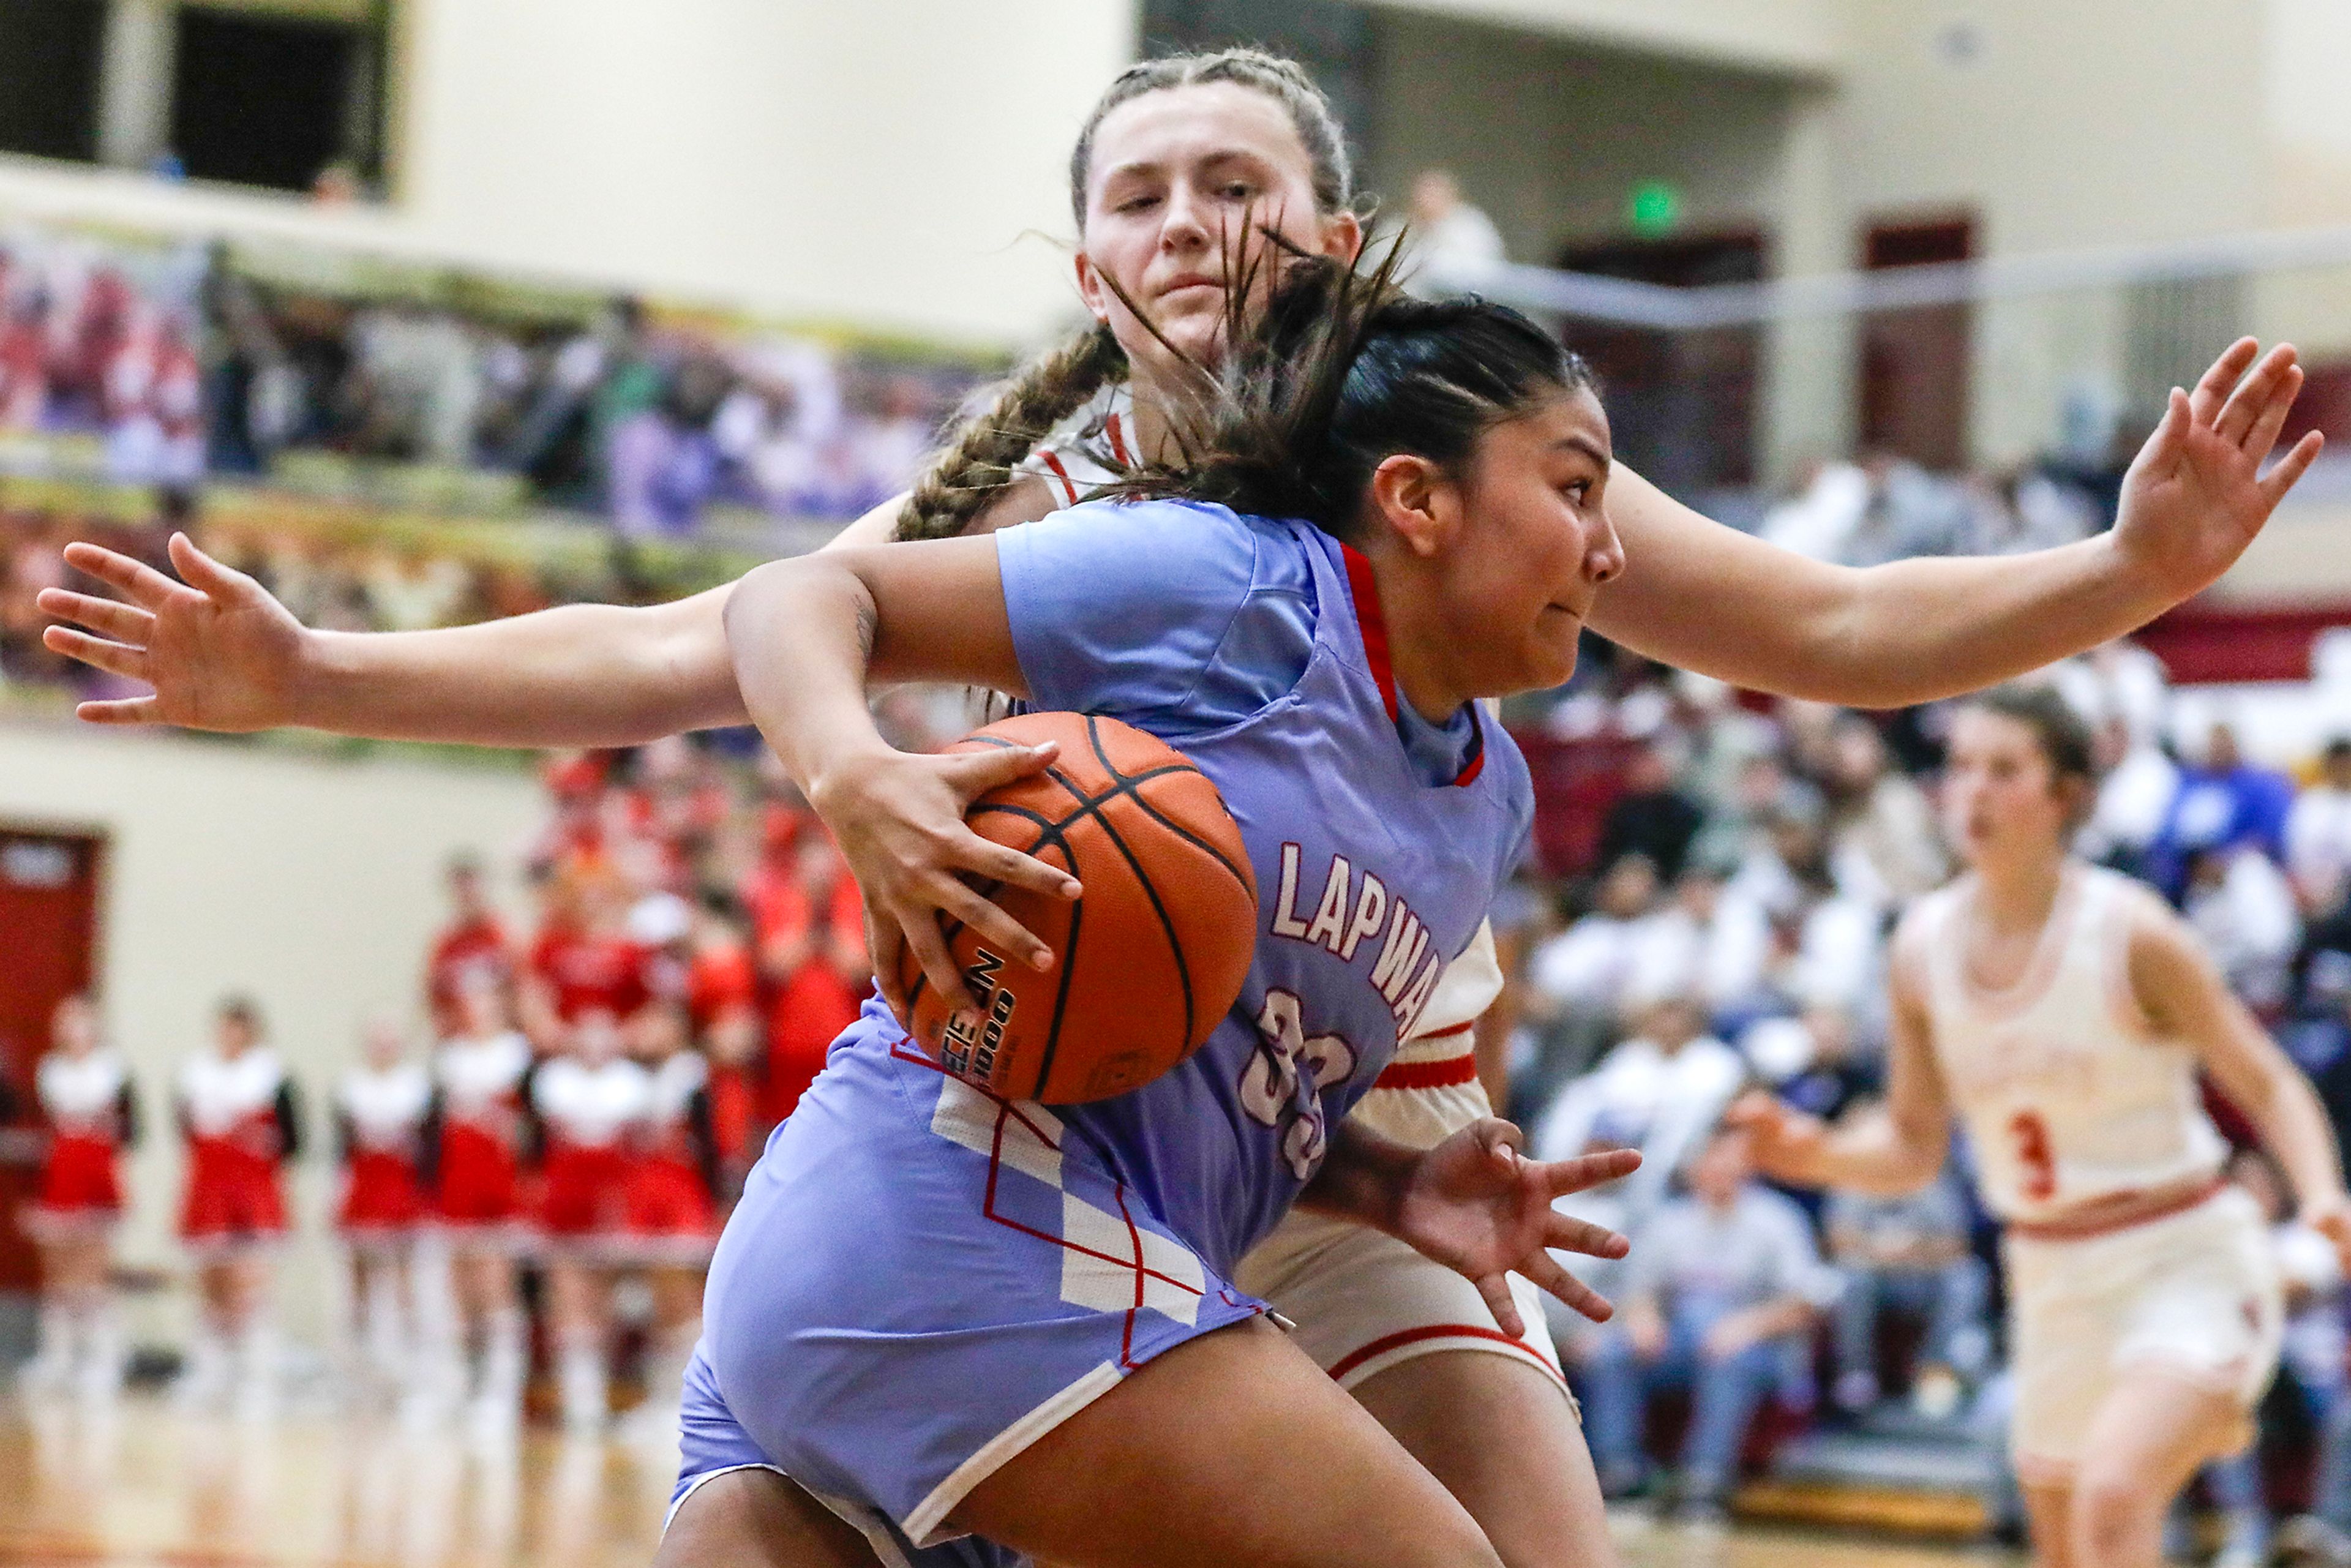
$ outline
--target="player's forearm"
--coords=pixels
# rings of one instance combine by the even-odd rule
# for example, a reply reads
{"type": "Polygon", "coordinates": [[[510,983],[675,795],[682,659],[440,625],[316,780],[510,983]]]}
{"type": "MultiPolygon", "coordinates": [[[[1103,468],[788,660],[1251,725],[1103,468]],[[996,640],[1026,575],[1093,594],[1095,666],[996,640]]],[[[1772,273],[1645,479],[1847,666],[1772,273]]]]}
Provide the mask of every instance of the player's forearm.
{"type": "Polygon", "coordinates": [[[2011,558],[1926,558],[1859,570],[1815,561],[1709,521],[1620,465],[1610,479],[1609,508],[1625,541],[1627,570],[1595,600],[1593,629],[1652,658],[1760,691],[1851,706],[1901,706],[1980,688],[2098,644],[2143,623],[2174,601],[2178,590],[2116,547],[2112,536],[2011,558]]]}
{"type": "Polygon", "coordinates": [[[2274,1062],[2236,1085],[2224,1085],[2286,1173],[2297,1198],[2305,1209],[2343,1198],[2345,1183],[2335,1139],[2323,1107],[2302,1073],[2280,1054],[2274,1062]]]}
{"type": "Polygon", "coordinates": [[[739,581],[724,612],[724,628],[737,686],[747,712],[789,774],[822,813],[826,781],[860,758],[890,750],[873,721],[864,695],[878,620],[872,595],[856,574],[831,560],[808,557],[762,566],[739,581]],[[788,662],[780,653],[788,644],[793,655],[788,662]]]}
{"type": "Polygon", "coordinates": [[[1898,1197],[1924,1187],[1940,1169],[1949,1136],[1922,1128],[1907,1130],[1879,1109],[1834,1125],[1804,1164],[1809,1168],[1792,1178],[1800,1185],[1829,1186],[1880,1197],[1898,1197]]]}
{"type": "Polygon", "coordinates": [[[1405,1192],[1423,1152],[1374,1134],[1346,1119],[1332,1131],[1324,1160],[1299,1197],[1298,1207],[1371,1227],[1392,1235],[1397,1232],[1405,1192]]]}
{"type": "Polygon", "coordinates": [[[2071,545],[2008,558],[1918,558],[1852,571],[1843,604],[1822,621],[1817,664],[1823,689],[1801,695],[1868,708],[1904,706],[1972,691],[2028,673],[2135,631],[2171,603],[2159,587],[2131,568],[2106,535],[2071,545]]]}
{"type": "Polygon", "coordinates": [[[669,604],[644,608],[577,604],[467,627],[396,633],[311,632],[290,700],[295,721],[304,727],[361,737],[493,746],[606,747],[637,744],[680,731],[743,722],[745,715],[727,653],[722,615],[730,589],[722,588],[669,604]]]}

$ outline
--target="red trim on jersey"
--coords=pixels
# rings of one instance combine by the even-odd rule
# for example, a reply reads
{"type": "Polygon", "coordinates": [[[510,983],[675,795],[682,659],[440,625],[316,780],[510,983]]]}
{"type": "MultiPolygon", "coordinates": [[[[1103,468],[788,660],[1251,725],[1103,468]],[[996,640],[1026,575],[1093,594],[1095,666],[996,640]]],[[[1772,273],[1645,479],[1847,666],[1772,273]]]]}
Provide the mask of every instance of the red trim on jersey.
{"type": "Polygon", "coordinates": [[[1455,787],[1466,787],[1474,781],[1481,773],[1486,756],[1482,716],[1473,704],[1471,707],[1473,725],[1473,736],[1470,758],[1452,782],[1455,787]]]}
{"type": "Polygon", "coordinates": [[[2208,1201],[2231,1185],[2223,1176],[2217,1175],[2169,1193],[2128,1192],[2087,1201],[2071,1212],[2039,1221],[2010,1221],[2006,1228],[2011,1234],[2035,1240],[2078,1240],[2105,1236],[2181,1214],[2208,1201]]]}
{"type": "Polygon", "coordinates": [[[1559,1370],[1524,1341],[1490,1327],[1468,1324],[1432,1324],[1402,1331],[1377,1339],[1342,1358],[1329,1369],[1329,1375],[1335,1382],[1374,1357],[1406,1345],[1434,1339],[1468,1338],[1489,1341],[1520,1353],[1556,1380],[1564,1382],[1559,1370]]]}
{"type": "Polygon", "coordinates": [[[1478,1074],[1474,1052],[1466,1052],[1458,1056],[1433,1061],[1391,1062],[1377,1077],[1373,1086],[1375,1090],[1418,1090],[1463,1085],[1476,1081],[1478,1074]]]}
{"type": "Polygon", "coordinates": [[[1380,692],[1387,716],[1392,722],[1399,717],[1399,704],[1393,674],[1388,636],[1377,588],[1368,559],[1360,551],[1343,542],[1341,547],[1369,669],[1380,692]]]}
{"type": "Polygon", "coordinates": [[[1475,1026],[1477,1019],[1466,1019],[1444,1028],[1424,1031],[1412,1037],[1414,1041],[1445,1039],[1469,1032],[1475,1026]]]}
{"type": "MultiPolygon", "coordinates": [[[[1391,723],[1399,719],[1399,702],[1393,672],[1389,637],[1375,580],[1368,559],[1352,546],[1340,544],[1367,661],[1391,723]]],[[[1457,787],[1470,785],[1481,773],[1485,757],[1482,718],[1472,705],[1473,736],[1469,758],[1450,784],[1457,787]]]]}
{"type": "Polygon", "coordinates": [[[1132,460],[1129,456],[1123,436],[1120,413],[1113,412],[1108,415],[1105,423],[1105,432],[1113,455],[1121,465],[1131,465],[1132,460]]]}
{"type": "Polygon", "coordinates": [[[1068,497],[1068,505],[1073,506],[1078,504],[1078,494],[1073,482],[1065,466],[1057,455],[1049,449],[1040,449],[1040,455],[1061,483],[1068,497]]]}

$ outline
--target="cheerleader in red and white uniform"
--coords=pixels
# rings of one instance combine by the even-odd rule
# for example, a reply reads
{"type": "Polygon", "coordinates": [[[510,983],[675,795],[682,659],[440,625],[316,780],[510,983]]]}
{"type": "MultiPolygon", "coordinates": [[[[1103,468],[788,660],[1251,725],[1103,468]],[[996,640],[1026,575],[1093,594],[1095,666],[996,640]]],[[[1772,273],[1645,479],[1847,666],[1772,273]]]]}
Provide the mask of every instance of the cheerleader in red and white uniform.
{"type": "Polygon", "coordinates": [[[78,994],[60,1001],[51,1017],[51,1048],[36,1069],[36,1092],[49,1134],[34,1200],[20,1215],[21,1227],[40,1249],[42,1283],[38,1352],[20,1377],[26,1391],[48,1391],[70,1385],[100,1398],[119,1388],[122,1364],[120,1332],[109,1282],[111,1237],[123,1207],[116,1167],[119,1154],[133,1145],[137,1133],[136,1102],[126,1068],[119,1054],[102,1043],[95,1008],[78,994]]]}
{"type": "Polygon", "coordinates": [[[543,1062],[533,1076],[530,1095],[541,1140],[538,1218],[546,1266],[552,1335],[556,1345],[563,1419],[575,1431],[600,1429],[608,1416],[607,1333],[611,1270],[626,1257],[626,1222],[633,1152],[650,1105],[651,1076],[623,1054],[622,1021],[601,1008],[583,1014],[568,1030],[569,1051],[543,1062]]]}
{"type": "Polygon", "coordinates": [[[720,1227],[720,1170],[709,1062],[692,1042],[689,1009],[681,1002],[655,1002],[642,1011],[631,1029],[632,1054],[648,1074],[648,1105],[626,1191],[628,1258],[646,1271],[655,1315],[645,1370],[646,1400],[631,1420],[648,1437],[673,1434],[684,1372],[700,1333],[704,1281],[720,1227]]]}
{"type": "Polygon", "coordinates": [[[528,955],[523,987],[525,1029],[544,1052],[561,1051],[570,1029],[589,1011],[601,1010],[619,1019],[630,1017],[647,1000],[646,952],[627,932],[628,902],[620,888],[606,878],[558,873],[545,884],[546,914],[528,955]]]}
{"type": "Polygon", "coordinates": [[[435,1220],[447,1240],[460,1344],[447,1348],[447,1360],[472,1362],[471,1377],[459,1371],[444,1381],[468,1389],[471,1422],[485,1436],[511,1429],[519,1418],[528,1346],[517,1285],[516,1254],[525,1230],[521,1163],[529,1121],[526,1090],[533,1058],[528,1040],[510,1025],[504,978],[478,974],[463,982],[453,995],[456,1030],[440,1042],[434,1055],[429,1129],[435,1220]]]}
{"type": "Polygon", "coordinates": [[[238,1406],[250,1414],[265,1413],[274,1399],[275,1342],[267,1319],[272,1247],[288,1228],[279,1168],[299,1152],[298,1119],[293,1087],[277,1053],[263,1042],[260,1014],[250,999],[233,996],[217,1009],[215,1045],[183,1062],[175,1083],[178,1118],[188,1149],[188,1176],[180,1225],[183,1243],[196,1260],[203,1316],[181,1385],[182,1398],[199,1404],[217,1397],[229,1383],[231,1345],[235,1347],[238,1406]]]}
{"type": "Polygon", "coordinates": [[[335,1088],[334,1103],[342,1184],[336,1225],[348,1248],[355,1334],[371,1368],[386,1385],[401,1386],[417,1319],[412,1263],[415,1241],[427,1214],[423,1171],[432,1084],[425,1068],[408,1058],[398,1025],[378,1019],[363,1033],[361,1064],[345,1073],[335,1088]]]}

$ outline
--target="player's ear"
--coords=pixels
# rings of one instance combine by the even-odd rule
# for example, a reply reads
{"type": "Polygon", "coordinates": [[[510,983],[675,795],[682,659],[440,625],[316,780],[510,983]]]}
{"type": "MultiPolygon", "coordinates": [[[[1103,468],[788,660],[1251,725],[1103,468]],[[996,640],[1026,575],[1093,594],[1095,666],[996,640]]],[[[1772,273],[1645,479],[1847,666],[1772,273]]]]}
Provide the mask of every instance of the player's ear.
{"type": "Polygon", "coordinates": [[[1089,255],[1081,247],[1074,255],[1072,259],[1078,290],[1084,305],[1096,322],[1106,323],[1110,320],[1111,294],[1089,255]]]}
{"type": "Polygon", "coordinates": [[[1366,508],[1380,523],[1395,531],[1416,555],[1424,557],[1433,554],[1448,540],[1458,523],[1458,497],[1448,477],[1435,462],[1415,454],[1400,453],[1388,455],[1374,471],[1367,485],[1366,508]]]}

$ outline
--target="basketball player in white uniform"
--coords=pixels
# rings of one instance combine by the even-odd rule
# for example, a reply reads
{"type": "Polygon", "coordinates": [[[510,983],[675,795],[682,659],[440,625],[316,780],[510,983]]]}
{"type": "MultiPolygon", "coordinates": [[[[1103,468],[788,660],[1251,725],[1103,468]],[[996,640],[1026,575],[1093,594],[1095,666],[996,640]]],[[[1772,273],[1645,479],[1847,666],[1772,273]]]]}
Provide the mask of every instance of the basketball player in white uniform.
{"type": "Polygon", "coordinates": [[[2028,1502],[2034,1559],[2043,1568],[2155,1568],[2170,1500],[2205,1461],[2241,1449],[2279,1354],[2283,1305],[2262,1214],[2220,1174],[2228,1147],[2201,1109],[2199,1070],[2250,1119],[2292,1176],[2304,1220],[2351,1259],[2351,1213],[2331,1131],[2307,1082],[2232,996],[2182,921],[2147,887],[2071,857],[2066,845],[2093,798],[2090,730],[2053,690],[2006,687],[1973,700],[1955,716],[1944,784],[1947,826],[1969,872],[1910,908],[1895,937],[1890,1092],[1884,1105],[1832,1126],[1753,1094],[1733,1111],[1758,1132],[1758,1165],[1783,1181],[1887,1193],[1921,1187],[1942,1167],[1954,1115],[1967,1127],[1985,1201],[2005,1221],[2016,1394],[2011,1444],[2028,1502]]]}

